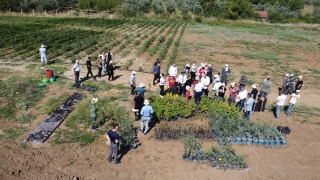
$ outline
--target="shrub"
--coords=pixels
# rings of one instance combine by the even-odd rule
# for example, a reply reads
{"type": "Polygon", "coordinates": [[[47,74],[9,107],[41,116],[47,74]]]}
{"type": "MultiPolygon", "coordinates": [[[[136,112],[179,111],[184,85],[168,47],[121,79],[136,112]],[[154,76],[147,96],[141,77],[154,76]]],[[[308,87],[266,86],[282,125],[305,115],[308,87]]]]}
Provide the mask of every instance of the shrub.
{"type": "Polygon", "coordinates": [[[190,14],[184,14],[182,17],[182,19],[186,21],[190,21],[192,17],[190,14]]]}
{"type": "Polygon", "coordinates": [[[202,19],[203,20],[201,16],[196,16],[194,19],[194,21],[198,23],[202,23],[202,19]]]}

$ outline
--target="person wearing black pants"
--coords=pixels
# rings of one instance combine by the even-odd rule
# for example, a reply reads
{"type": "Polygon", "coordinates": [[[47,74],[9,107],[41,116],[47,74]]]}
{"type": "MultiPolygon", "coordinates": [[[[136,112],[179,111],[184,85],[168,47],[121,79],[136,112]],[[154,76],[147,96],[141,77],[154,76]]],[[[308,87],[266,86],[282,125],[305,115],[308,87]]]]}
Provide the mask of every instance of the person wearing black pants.
{"type": "Polygon", "coordinates": [[[153,85],[155,86],[156,83],[154,82],[157,81],[160,79],[160,63],[158,63],[153,69],[154,74],[153,85]]]}
{"type": "Polygon", "coordinates": [[[114,74],[114,68],[112,64],[112,61],[110,61],[109,64],[108,74],[109,76],[108,80],[110,81],[113,80],[114,74]]]}
{"type": "Polygon", "coordinates": [[[88,57],[88,59],[86,63],[88,72],[87,71],[87,76],[85,77],[89,78],[89,75],[90,73],[93,78],[92,68],[91,59],[91,57],[88,57]]]}
{"type": "Polygon", "coordinates": [[[164,90],[164,86],[166,82],[166,79],[165,74],[162,74],[160,80],[159,84],[160,90],[160,95],[162,98],[165,94],[164,90]]]}
{"type": "Polygon", "coordinates": [[[102,66],[102,61],[101,57],[99,57],[97,62],[98,66],[98,73],[97,77],[100,78],[101,78],[102,66]]]}

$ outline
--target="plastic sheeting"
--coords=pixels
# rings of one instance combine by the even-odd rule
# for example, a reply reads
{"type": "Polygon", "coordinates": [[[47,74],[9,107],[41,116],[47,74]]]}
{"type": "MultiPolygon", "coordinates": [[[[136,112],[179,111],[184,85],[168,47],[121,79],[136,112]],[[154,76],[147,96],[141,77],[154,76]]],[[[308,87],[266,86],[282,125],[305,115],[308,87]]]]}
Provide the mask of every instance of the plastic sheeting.
{"type": "Polygon", "coordinates": [[[47,139],[53,132],[63,121],[71,112],[73,109],[73,105],[79,101],[83,99],[84,95],[80,93],[74,93],[62,104],[50,115],[30,134],[25,138],[25,141],[27,141],[35,143],[44,143],[47,139]]]}

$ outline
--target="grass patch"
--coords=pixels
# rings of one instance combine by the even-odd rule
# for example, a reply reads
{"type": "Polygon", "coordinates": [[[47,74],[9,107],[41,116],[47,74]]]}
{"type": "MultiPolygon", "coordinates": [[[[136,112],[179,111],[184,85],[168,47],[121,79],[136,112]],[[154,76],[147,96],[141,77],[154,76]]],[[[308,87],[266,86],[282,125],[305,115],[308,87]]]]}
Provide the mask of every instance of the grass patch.
{"type": "Polygon", "coordinates": [[[16,128],[5,129],[1,131],[0,132],[0,139],[7,139],[14,140],[16,139],[26,131],[28,129],[25,127],[14,127],[16,128]]]}
{"type": "Polygon", "coordinates": [[[297,104],[299,105],[295,105],[293,111],[317,111],[317,108],[315,108],[302,104],[297,104]]]}
{"type": "Polygon", "coordinates": [[[86,132],[78,130],[74,131],[66,130],[58,130],[52,138],[50,142],[57,145],[59,144],[70,143],[79,143],[82,145],[88,145],[94,142],[98,137],[104,133],[103,131],[97,131],[94,133],[90,132],[86,132]]]}
{"type": "Polygon", "coordinates": [[[256,74],[256,72],[246,72],[242,70],[240,73],[242,75],[251,76],[255,76],[256,74]]]}
{"type": "Polygon", "coordinates": [[[272,52],[262,52],[254,54],[252,53],[246,52],[241,55],[247,59],[255,59],[267,61],[274,60],[272,61],[277,61],[280,59],[272,52]]]}
{"type": "Polygon", "coordinates": [[[70,95],[69,93],[65,92],[63,93],[58,97],[51,97],[46,100],[43,106],[43,112],[44,112],[49,115],[50,114],[54,112],[70,95]]]}

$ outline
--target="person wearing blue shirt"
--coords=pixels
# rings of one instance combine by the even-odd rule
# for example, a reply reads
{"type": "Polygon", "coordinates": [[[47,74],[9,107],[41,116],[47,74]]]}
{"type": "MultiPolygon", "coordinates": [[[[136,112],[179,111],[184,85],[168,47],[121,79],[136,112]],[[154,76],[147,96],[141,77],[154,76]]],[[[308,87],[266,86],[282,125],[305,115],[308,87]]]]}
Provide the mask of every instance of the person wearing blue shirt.
{"type": "Polygon", "coordinates": [[[141,117],[142,115],[140,125],[140,131],[144,133],[144,135],[146,135],[148,131],[149,121],[150,123],[152,112],[153,114],[153,109],[149,104],[149,100],[146,99],[144,102],[144,106],[145,105],[141,110],[141,117]],[[144,126],[144,122],[146,122],[145,127],[144,126]],[[144,132],[143,130],[144,127],[144,132]]]}
{"type": "Polygon", "coordinates": [[[138,88],[136,88],[136,92],[140,92],[140,94],[144,99],[144,94],[145,92],[150,91],[151,86],[149,83],[149,90],[148,90],[145,88],[145,84],[141,83],[140,83],[138,88]]]}
{"type": "Polygon", "coordinates": [[[107,162],[111,162],[111,159],[113,153],[114,155],[114,164],[118,164],[120,163],[117,158],[118,154],[119,146],[118,148],[119,142],[119,136],[117,132],[119,127],[117,124],[114,124],[113,127],[113,129],[110,129],[107,133],[106,138],[107,136],[108,141],[110,141],[110,149],[107,160],[109,161],[107,162]]]}
{"type": "Polygon", "coordinates": [[[249,98],[246,103],[245,113],[245,117],[249,122],[250,120],[250,116],[252,112],[254,102],[254,98],[252,97],[250,93],[249,92],[248,97],[249,98]]]}
{"type": "Polygon", "coordinates": [[[155,66],[154,66],[153,70],[154,74],[153,85],[155,86],[156,85],[155,81],[159,81],[160,77],[160,63],[159,63],[155,66]]]}

